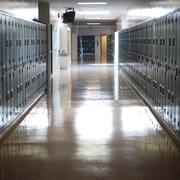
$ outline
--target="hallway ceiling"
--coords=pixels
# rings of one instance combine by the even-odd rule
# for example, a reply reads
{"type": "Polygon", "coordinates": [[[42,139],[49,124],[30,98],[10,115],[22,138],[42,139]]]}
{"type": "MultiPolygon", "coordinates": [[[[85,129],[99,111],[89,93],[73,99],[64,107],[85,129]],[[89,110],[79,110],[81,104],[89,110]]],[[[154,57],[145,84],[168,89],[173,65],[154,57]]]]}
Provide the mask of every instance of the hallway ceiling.
{"type": "Polygon", "coordinates": [[[114,24],[120,17],[120,19],[124,17],[129,18],[133,20],[131,21],[137,21],[139,18],[138,22],[139,21],[146,19],[151,18],[153,17],[146,15],[147,16],[140,15],[138,18],[136,15],[136,18],[128,16],[129,17],[126,16],[127,14],[130,10],[139,9],[146,9],[158,7],[163,9],[170,10],[180,7],[180,1],[178,0],[170,0],[172,1],[166,0],[115,0],[87,0],[89,1],[81,0],[48,0],[46,1],[51,2],[51,6],[54,12],[59,12],[63,13],[67,8],[74,8],[76,13],[75,20],[75,24],[81,25],[85,25],[88,22],[99,22],[103,25],[108,24],[114,24]],[[95,14],[89,15],[82,15],[77,13],[82,12],[83,11],[99,11],[97,12],[104,11],[109,11],[109,14],[105,14],[99,15],[95,14]],[[76,4],[79,2],[107,2],[107,4],[103,5],[80,5],[76,4]]]}
{"type": "MultiPolygon", "coordinates": [[[[161,11],[165,12],[170,11],[179,7],[180,7],[180,1],[178,0],[121,0],[66,0],[43,0],[43,2],[49,2],[51,9],[51,15],[53,19],[57,19],[59,14],[64,13],[66,9],[70,8],[74,8],[76,13],[75,20],[75,25],[87,25],[86,22],[99,22],[103,25],[114,25],[119,19],[118,23],[121,24],[122,21],[127,19],[130,22],[137,23],[143,20],[151,18],[155,15],[158,15],[161,11]],[[77,2],[105,2],[108,4],[98,5],[78,5],[77,2]],[[100,15],[94,13],[90,15],[83,15],[78,12],[86,12],[84,11],[100,12],[108,10],[109,14],[104,14],[100,15]],[[155,11],[153,8],[162,8],[155,11]]],[[[23,7],[26,12],[26,16],[29,15],[36,17],[37,15],[37,6],[38,0],[8,0],[5,1],[1,0],[0,5],[1,9],[5,9],[9,12],[14,13],[13,9],[17,8],[15,14],[22,14],[21,9],[22,11],[23,7]],[[28,14],[27,10],[25,9],[32,8],[36,9],[32,15],[32,13],[28,14]]]]}

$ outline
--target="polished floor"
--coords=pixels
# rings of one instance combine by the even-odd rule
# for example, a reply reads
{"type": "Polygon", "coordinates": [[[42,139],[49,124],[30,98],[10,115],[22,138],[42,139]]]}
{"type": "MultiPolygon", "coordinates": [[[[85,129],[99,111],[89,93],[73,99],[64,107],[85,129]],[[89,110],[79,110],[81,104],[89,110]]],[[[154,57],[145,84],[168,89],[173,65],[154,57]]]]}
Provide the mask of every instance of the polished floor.
{"type": "Polygon", "coordinates": [[[121,71],[119,71],[111,64],[91,64],[88,60],[88,63],[74,64],[66,70],[62,70],[56,73],[52,78],[51,91],[43,97],[26,118],[0,146],[0,180],[8,180],[180,180],[180,152],[173,143],[157,122],[139,97],[134,91],[121,71]]]}

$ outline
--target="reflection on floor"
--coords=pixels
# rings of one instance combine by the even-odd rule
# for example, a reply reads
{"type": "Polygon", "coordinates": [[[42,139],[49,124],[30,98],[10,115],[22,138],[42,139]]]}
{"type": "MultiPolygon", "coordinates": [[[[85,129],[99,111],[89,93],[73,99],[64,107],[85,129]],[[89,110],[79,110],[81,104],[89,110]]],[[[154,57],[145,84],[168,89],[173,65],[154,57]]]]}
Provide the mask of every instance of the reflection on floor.
{"type": "Polygon", "coordinates": [[[79,63],[83,64],[92,63],[97,63],[95,64],[99,63],[104,64],[110,63],[113,63],[113,59],[109,59],[107,58],[107,54],[96,55],[92,54],[94,55],[81,55],[78,60],[79,63]]]}
{"type": "Polygon", "coordinates": [[[73,65],[67,70],[62,70],[53,76],[52,81],[52,91],[45,95],[36,106],[18,127],[0,147],[0,179],[17,180],[119,180],[124,180],[129,179],[142,180],[176,180],[180,179],[180,152],[162,129],[148,109],[143,103],[137,94],[133,91],[126,78],[120,71],[114,71],[113,64],[92,64],[88,62],[88,64],[73,65]]]}

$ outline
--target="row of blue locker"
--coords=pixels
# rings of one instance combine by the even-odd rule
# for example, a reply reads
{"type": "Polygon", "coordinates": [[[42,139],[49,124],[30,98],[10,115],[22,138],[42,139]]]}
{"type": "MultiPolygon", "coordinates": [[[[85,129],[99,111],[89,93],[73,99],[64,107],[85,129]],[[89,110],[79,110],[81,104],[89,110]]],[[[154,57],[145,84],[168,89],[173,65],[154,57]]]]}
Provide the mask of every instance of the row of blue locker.
{"type": "Polygon", "coordinates": [[[27,107],[46,87],[46,68],[47,54],[46,25],[40,23],[28,21],[23,20],[0,11],[0,129],[10,124],[18,115],[24,111],[27,107]]]}
{"type": "Polygon", "coordinates": [[[143,22],[130,28],[125,29],[119,32],[119,53],[120,61],[122,62],[121,66],[129,76],[135,81],[136,86],[140,87],[141,91],[151,102],[155,108],[171,126],[175,130],[180,131],[180,50],[180,13],[179,9],[162,17],[143,22]]]}

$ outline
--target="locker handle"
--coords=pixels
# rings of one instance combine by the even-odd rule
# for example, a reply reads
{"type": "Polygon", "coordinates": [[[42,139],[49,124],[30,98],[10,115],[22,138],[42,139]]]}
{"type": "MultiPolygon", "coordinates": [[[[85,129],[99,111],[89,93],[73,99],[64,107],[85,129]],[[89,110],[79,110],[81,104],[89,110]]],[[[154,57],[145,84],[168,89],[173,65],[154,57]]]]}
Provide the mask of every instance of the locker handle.
{"type": "Polygon", "coordinates": [[[178,76],[179,72],[178,68],[176,68],[176,76],[178,76]]]}
{"type": "Polygon", "coordinates": [[[163,85],[162,87],[162,92],[163,96],[165,94],[165,90],[163,85]]]}
{"type": "Polygon", "coordinates": [[[168,71],[168,65],[166,63],[166,71],[168,71]]]}
{"type": "Polygon", "coordinates": [[[172,99],[172,103],[174,103],[174,93],[173,92],[171,93],[172,99]]]}
{"type": "Polygon", "coordinates": [[[162,90],[162,85],[160,83],[160,90],[159,88],[161,94],[162,90]]]}
{"type": "Polygon", "coordinates": [[[9,42],[7,38],[6,40],[6,47],[10,46],[9,45],[9,42]]]}
{"type": "Polygon", "coordinates": [[[169,46],[171,46],[171,38],[169,38],[169,46]]]}
{"type": "Polygon", "coordinates": [[[27,84],[29,88],[30,85],[30,81],[29,78],[27,83],[29,84],[27,84]]]}
{"type": "Polygon", "coordinates": [[[2,66],[2,75],[4,76],[6,71],[4,66],[3,68],[2,66]]]}
{"type": "Polygon", "coordinates": [[[22,83],[20,86],[20,92],[22,92],[22,83]]]}
{"type": "Polygon", "coordinates": [[[151,63],[153,66],[154,62],[153,59],[151,59],[151,63]]]}
{"type": "Polygon", "coordinates": [[[157,90],[157,81],[155,81],[155,87],[157,90]]]}
{"type": "Polygon", "coordinates": [[[15,63],[13,66],[13,70],[16,71],[17,65],[15,63]]]}
{"type": "Polygon", "coordinates": [[[151,84],[151,77],[149,77],[149,84],[151,84]]]}
{"type": "Polygon", "coordinates": [[[143,79],[146,80],[146,76],[143,72],[143,79]]]}
{"type": "Polygon", "coordinates": [[[8,90],[7,95],[7,101],[11,100],[10,99],[10,94],[8,90]]]}
{"type": "Polygon", "coordinates": [[[25,82],[25,88],[27,88],[28,84],[27,79],[25,82]]]}
{"type": "Polygon", "coordinates": [[[168,90],[168,100],[170,100],[170,94],[171,96],[170,90],[168,90]]]}
{"type": "Polygon", "coordinates": [[[8,40],[10,41],[10,47],[12,47],[12,39],[8,40]]]}
{"type": "Polygon", "coordinates": [[[10,97],[12,100],[13,96],[13,89],[11,89],[10,97]]]}
{"type": "Polygon", "coordinates": [[[17,87],[17,94],[19,94],[20,90],[19,84],[17,87]]]}
{"type": "Polygon", "coordinates": [[[173,36],[173,46],[175,46],[175,38],[173,36]]]}

